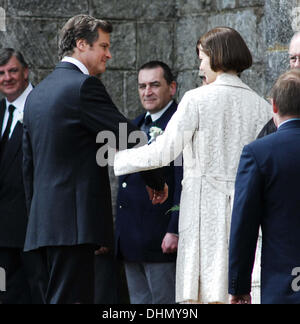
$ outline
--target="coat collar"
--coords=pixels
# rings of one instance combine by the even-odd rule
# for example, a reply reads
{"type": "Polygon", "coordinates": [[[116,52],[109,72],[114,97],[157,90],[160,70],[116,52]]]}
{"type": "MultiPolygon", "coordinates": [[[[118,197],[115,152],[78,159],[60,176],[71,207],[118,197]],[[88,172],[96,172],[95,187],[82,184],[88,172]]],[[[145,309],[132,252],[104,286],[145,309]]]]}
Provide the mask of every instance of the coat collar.
{"type": "Polygon", "coordinates": [[[287,122],[286,122],[280,126],[277,130],[277,132],[278,132],[294,129],[300,129],[300,120],[292,120],[287,122]]]}
{"type": "Polygon", "coordinates": [[[223,73],[217,77],[216,81],[211,84],[212,85],[216,85],[229,86],[241,88],[246,89],[253,92],[253,90],[248,86],[236,75],[231,74],[227,73],[223,73]]]}
{"type": "Polygon", "coordinates": [[[62,68],[64,69],[68,69],[78,71],[83,74],[83,72],[74,64],[67,62],[60,62],[56,65],[56,69],[62,68]]]}

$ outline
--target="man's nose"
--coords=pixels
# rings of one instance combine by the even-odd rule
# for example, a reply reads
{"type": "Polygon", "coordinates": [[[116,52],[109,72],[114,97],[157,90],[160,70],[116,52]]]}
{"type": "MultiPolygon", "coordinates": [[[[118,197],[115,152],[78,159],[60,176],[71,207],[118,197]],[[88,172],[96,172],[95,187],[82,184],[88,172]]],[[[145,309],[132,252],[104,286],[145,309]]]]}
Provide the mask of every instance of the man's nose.
{"type": "Polygon", "coordinates": [[[11,79],[11,72],[10,74],[7,70],[4,74],[4,80],[7,81],[11,79]]]}
{"type": "Polygon", "coordinates": [[[108,48],[107,54],[106,55],[108,59],[111,59],[112,57],[110,50],[108,48]]]}
{"type": "Polygon", "coordinates": [[[296,61],[293,65],[294,68],[300,68],[300,60],[298,56],[296,60],[296,61]]]}
{"type": "Polygon", "coordinates": [[[147,85],[145,89],[145,95],[148,96],[152,94],[152,90],[150,85],[147,85]]]}

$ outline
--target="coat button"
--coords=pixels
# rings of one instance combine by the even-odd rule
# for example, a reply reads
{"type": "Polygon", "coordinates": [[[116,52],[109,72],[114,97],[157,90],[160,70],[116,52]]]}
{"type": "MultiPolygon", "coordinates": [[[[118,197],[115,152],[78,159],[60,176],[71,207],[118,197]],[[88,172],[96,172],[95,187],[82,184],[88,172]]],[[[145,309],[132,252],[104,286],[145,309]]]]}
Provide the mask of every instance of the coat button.
{"type": "Polygon", "coordinates": [[[122,186],[124,189],[127,188],[127,183],[125,181],[122,185],[122,186]]]}

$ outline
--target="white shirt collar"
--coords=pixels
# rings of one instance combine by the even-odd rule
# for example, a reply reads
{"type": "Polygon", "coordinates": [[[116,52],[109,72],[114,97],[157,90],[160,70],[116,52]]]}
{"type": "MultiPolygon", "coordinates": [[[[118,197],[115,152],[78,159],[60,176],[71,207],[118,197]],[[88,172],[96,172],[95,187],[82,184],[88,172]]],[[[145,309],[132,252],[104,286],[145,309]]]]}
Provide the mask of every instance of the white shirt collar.
{"type": "Polygon", "coordinates": [[[167,105],[167,106],[158,112],[153,114],[150,114],[150,112],[147,112],[145,117],[148,117],[146,116],[151,115],[152,121],[154,122],[160,118],[167,110],[171,105],[172,105],[173,101],[172,99],[167,105]]]}
{"type": "Polygon", "coordinates": [[[278,130],[279,128],[280,127],[285,124],[292,121],[299,120],[300,120],[300,118],[291,118],[287,120],[278,125],[278,130]]]}
{"type": "Polygon", "coordinates": [[[15,106],[17,114],[18,113],[23,113],[26,99],[30,92],[32,91],[33,87],[31,83],[29,83],[27,87],[24,91],[17,99],[12,102],[9,102],[6,98],[6,108],[7,110],[10,104],[11,104],[15,106]]]}
{"type": "Polygon", "coordinates": [[[71,63],[75,65],[81,70],[83,74],[89,75],[89,72],[85,65],[80,61],[72,57],[66,56],[62,59],[62,62],[67,62],[71,63]]]}
{"type": "Polygon", "coordinates": [[[23,122],[23,118],[24,108],[27,97],[32,90],[34,88],[30,82],[27,87],[24,91],[17,99],[12,102],[9,102],[6,98],[6,110],[4,116],[2,127],[2,132],[0,133],[1,137],[4,133],[9,117],[9,115],[8,108],[10,104],[14,105],[16,109],[13,115],[13,119],[10,131],[9,138],[10,138],[16,125],[18,121],[23,122]]]}

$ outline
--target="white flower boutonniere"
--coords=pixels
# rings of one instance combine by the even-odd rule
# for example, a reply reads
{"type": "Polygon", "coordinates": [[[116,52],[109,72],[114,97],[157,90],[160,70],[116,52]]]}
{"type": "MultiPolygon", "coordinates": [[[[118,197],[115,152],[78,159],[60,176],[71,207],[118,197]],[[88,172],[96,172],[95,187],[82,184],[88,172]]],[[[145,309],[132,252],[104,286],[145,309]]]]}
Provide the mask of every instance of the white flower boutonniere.
{"type": "Polygon", "coordinates": [[[150,144],[155,141],[157,137],[163,134],[163,130],[161,128],[154,126],[150,128],[149,133],[150,139],[148,143],[149,144],[150,144]]]}

